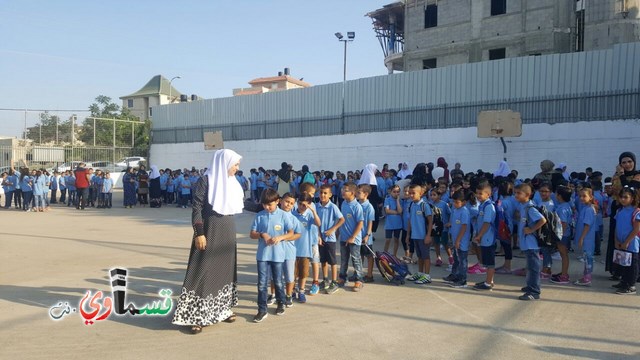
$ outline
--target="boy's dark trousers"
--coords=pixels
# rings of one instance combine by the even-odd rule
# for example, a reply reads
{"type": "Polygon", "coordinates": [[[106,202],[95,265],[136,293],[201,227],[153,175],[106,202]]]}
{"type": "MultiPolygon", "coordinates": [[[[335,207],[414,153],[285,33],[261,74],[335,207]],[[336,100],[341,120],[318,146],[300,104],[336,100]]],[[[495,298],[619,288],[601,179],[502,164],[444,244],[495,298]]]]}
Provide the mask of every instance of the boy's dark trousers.
{"type": "Polygon", "coordinates": [[[67,190],[66,189],[62,189],[60,190],[61,194],[60,199],[59,201],[64,204],[66,199],[66,194],[67,190]]]}
{"type": "Polygon", "coordinates": [[[57,202],[57,190],[55,189],[51,189],[50,205],[51,204],[56,204],[57,202]]]}

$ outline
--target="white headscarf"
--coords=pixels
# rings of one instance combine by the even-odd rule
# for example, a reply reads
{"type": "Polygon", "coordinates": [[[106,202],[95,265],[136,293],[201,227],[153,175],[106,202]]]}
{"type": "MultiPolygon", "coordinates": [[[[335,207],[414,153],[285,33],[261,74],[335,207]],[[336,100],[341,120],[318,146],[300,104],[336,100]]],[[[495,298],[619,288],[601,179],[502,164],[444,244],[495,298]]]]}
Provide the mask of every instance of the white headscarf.
{"type": "Polygon", "coordinates": [[[401,180],[406,178],[407,176],[412,175],[412,170],[410,170],[407,163],[405,162],[406,163],[402,163],[402,167],[398,173],[397,174],[398,179],[400,179],[401,180]],[[405,168],[406,166],[406,170],[405,168]]]}
{"type": "Polygon", "coordinates": [[[242,213],[244,205],[244,193],[240,184],[234,176],[228,176],[229,169],[239,162],[242,157],[232,150],[226,149],[222,149],[215,152],[211,161],[211,164],[205,174],[208,178],[208,200],[216,213],[223,215],[230,215],[242,213]]]}
{"type": "MultiPolygon", "coordinates": [[[[432,174],[433,179],[437,181],[439,179],[444,177],[445,173],[445,169],[441,167],[437,167],[433,169],[432,174]]],[[[449,181],[449,179],[445,179],[448,181],[449,181]]]]}
{"type": "Polygon", "coordinates": [[[375,174],[378,168],[377,165],[371,163],[366,165],[363,171],[360,179],[359,184],[377,185],[377,182],[375,174]]]}
{"type": "Polygon", "coordinates": [[[498,168],[494,173],[494,177],[507,177],[511,172],[510,168],[507,162],[503,160],[499,163],[499,167],[498,168]]]}
{"type": "Polygon", "coordinates": [[[156,165],[152,165],[151,167],[151,171],[149,177],[151,179],[155,179],[160,177],[160,174],[156,165]]]}

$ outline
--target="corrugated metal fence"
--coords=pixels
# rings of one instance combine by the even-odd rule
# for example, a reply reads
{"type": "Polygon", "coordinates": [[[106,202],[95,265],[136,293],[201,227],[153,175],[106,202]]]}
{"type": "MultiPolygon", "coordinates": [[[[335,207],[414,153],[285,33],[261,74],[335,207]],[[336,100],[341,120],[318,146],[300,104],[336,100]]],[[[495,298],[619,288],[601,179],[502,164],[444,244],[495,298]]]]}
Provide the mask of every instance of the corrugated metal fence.
{"type": "Polygon", "coordinates": [[[342,84],[338,83],[276,93],[207,100],[153,108],[153,143],[202,142],[204,131],[222,131],[225,140],[242,140],[312,136],[379,131],[464,127],[475,126],[478,113],[483,110],[508,109],[521,112],[524,124],[551,123],[640,118],[640,43],[618,45],[608,50],[578,53],[507,59],[496,61],[458,65],[436,69],[354,80],[346,82],[343,116],[342,109],[342,84]]]}

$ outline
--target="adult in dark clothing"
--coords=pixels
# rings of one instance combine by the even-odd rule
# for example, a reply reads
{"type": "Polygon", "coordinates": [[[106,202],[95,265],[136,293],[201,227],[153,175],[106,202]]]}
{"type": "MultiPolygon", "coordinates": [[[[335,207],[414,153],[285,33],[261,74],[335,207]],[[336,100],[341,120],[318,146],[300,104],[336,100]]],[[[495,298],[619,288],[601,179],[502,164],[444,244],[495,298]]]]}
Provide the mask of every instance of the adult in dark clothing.
{"type": "Polygon", "coordinates": [[[149,176],[144,165],[140,165],[137,175],[138,189],[137,191],[138,195],[138,201],[140,205],[145,206],[148,204],[149,184],[149,176]]]}
{"type": "Polygon", "coordinates": [[[613,254],[615,247],[615,238],[614,240],[616,221],[615,216],[621,208],[621,206],[618,201],[618,195],[621,189],[625,186],[633,186],[632,181],[636,168],[636,157],[634,153],[630,152],[623,152],[619,157],[619,162],[616,168],[615,174],[612,178],[612,187],[613,195],[611,199],[611,212],[609,215],[609,233],[608,244],[605,263],[605,270],[610,272],[612,275],[611,280],[621,280],[620,272],[617,265],[612,263],[613,254]]]}
{"type": "Polygon", "coordinates": [[[202,328],[222,321],[235,322],[236,316],[231,309],[238,304],[237,285],[237,258],[236,227],[234,215],[242,213],[244,192],[235,175],[238,169],[241,156],[231,150],[223,149],[215,152],[211,165],[205,175],[198,180],[193,189],[193,199],[192,222],[194,233],[185,278],[177,304],[172,323],[177,325],[190,326],[192,333],[196,334],[202,331],[202,328]]]}
{"type": "Polygon", "coordinates": [[[149,175],[149,189],[150,203],[150,207],[156,208],[157,207],[161,207],[162,203],[162,193],[160,183],[160,174],[158,169],[156,165],[151,165],[151,171],[149,175]]]}
{"type": "Polygon", "coordinates": [[[374,220],[372,224],[372,230],[374,233],[377,231],[381,209],[381,205],[383,202],[378,193],[377,186],[376,174],[378,170],[377,165],[373,164],[367,164],[363,170],[361,178],[358,184],[367,184],[371,186],[371,193],[368,199],[375,211],[374,220]]]}
{"type": "Polygon", "coordinates": [[[281,165],[281,169],[277,171],[278,181],[278,190],[277,188],[278,193],[281,197],[285,194],[290,191],[290,186],[289,186],[291,178],[291,170],[289,165],[284,161],[281,165]]]}

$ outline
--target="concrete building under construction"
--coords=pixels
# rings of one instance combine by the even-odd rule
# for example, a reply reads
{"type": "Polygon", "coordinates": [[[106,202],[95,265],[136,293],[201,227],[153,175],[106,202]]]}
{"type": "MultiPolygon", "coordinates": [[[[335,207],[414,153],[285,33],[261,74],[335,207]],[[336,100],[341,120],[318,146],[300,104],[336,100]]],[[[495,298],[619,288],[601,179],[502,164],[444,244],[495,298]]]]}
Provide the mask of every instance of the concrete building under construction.
{"type": "Polygon", "coordinates": [[[607,49],[616,44],[640,41],[640,0],[407,0],[389,4],[365,15],[372,19],[375,32],[380,41],[384,55],[384,63],[390,73],[397,71],[413,71],[459,64],[526,56],[532,56],[607,49]]]}

